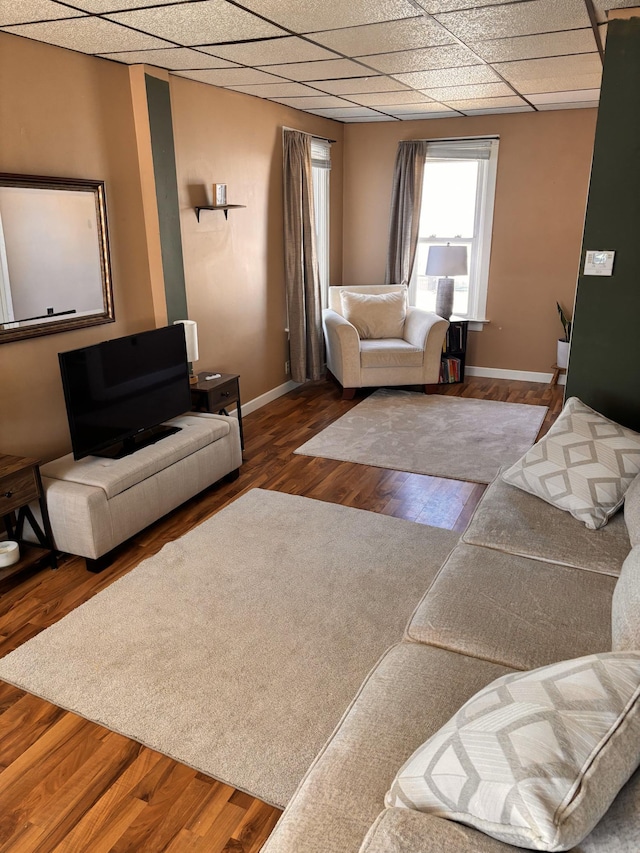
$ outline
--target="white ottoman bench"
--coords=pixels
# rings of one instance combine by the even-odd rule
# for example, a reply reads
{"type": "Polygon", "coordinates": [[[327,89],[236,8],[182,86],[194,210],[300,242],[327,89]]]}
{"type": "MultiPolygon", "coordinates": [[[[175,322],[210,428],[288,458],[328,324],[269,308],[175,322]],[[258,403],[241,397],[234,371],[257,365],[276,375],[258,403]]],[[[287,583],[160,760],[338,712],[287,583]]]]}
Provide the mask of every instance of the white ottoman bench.
{"type": "Polygon", "coordinates": [[[56,548],[61,551],[86,557],[89,570],[99,571],[109,563],[108,552],[127,539],[223,477],[234,479],[242,462],[238,423],[234,417],[195,413],[181,416],[166,422],[180,427],[180,431],[121,459],[112,459],[90,456],[77,461],[69,454],[41,466],[42,480],[56,548]]]}

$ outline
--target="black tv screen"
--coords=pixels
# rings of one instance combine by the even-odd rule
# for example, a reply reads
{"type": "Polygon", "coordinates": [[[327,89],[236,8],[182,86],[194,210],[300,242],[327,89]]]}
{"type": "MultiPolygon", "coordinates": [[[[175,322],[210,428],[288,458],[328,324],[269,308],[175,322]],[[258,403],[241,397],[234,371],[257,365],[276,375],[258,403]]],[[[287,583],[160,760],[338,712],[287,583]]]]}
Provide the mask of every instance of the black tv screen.
{"type": "Polygon", "coordinates": [[[162,427],[163,422],[191,410],[191,401],[184,327],[180,324],[106,341],[95,345],[58,354],[60,365],[74,458],[79,459],[88,455],[95,455],[119,458],[176,431],[177,427],[162,427]]]}

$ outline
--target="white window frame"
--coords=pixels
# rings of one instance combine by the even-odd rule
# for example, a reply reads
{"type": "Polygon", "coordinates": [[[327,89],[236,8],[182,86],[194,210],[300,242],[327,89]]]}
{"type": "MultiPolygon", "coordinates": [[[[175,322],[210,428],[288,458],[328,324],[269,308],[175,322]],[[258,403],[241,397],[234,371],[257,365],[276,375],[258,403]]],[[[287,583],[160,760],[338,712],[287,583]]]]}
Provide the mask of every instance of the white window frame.
{"type": "Polygon", "coordinates": [[[2,222],[2,218],[0,215],[0,322],[2,324],[14,321],[15,317],[13,308],[7,259],[6,247],[2,222]]]}
{"type": "MultiPolygon", "coordinates": [[[[479,157],[478,184],[476,195],[475,233],[472,238],[469,260],[469,291],[468,310],[466,314],[455,315],[479,324],[476,328],[481,329],[483,323],[487,322],[486,309],[493,223],[499,142],[498,138],[471,138],[467,139],[436,140],[427,143],[427,159],[451,160],[460,159],[474,159],[473,152],[488,151],[488,157],[479,157]]],[[[410,302],[415,303],[418,271],[415,263],[409,288],[410,302]]],[[[437,244],[444,244],[456,241],[455,235],[448,237],[438,237],[437,244]]],[[[431,243],[428,237],[419,237],[419,243],[431,243]]]]}
{"type": "Polygon", "coordinates": [[[316,230],[316,247],[318,260],[322,306],[327,308],[330,277],[330,181],[331,159],[331,144],[328,140],[312,137],[311,144],[313,192],[316,230]]]}

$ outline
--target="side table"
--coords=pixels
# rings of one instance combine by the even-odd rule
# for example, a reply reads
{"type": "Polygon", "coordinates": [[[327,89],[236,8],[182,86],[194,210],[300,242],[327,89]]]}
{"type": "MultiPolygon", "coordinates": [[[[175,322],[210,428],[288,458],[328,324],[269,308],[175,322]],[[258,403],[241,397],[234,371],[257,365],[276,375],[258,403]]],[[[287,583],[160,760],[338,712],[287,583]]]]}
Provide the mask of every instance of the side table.
{"type": "Polygon", "coordinates": [[[236,404],[242,450],[244,448],[244,444],[239,379],[239,374],[220,374],[217,378],[211,379],[206,378],[214,374],[205,371],[197,374],[198,381],[190,386],[192,402],[192,411],[213,413],[228,415],[227,406],[232,403],[236,404]]]}
{"type": "Polygon", "coordinates": [[[38,460],[0,454],[0,515],[3,520],[8,539],[20,542],[21,559],[16,563],[0,570],[0,580],[32,566],[47,558],[52,568],[56,568],[57,564],[50,523],[40,475],[38,460]],[[25,519],[29,523],[38,541],[39,545],[24,541],[23,536],[25,519]],[[37,521],[28,503],[34,501],[38,501],[41,513],[43,530],[37,521]]]}

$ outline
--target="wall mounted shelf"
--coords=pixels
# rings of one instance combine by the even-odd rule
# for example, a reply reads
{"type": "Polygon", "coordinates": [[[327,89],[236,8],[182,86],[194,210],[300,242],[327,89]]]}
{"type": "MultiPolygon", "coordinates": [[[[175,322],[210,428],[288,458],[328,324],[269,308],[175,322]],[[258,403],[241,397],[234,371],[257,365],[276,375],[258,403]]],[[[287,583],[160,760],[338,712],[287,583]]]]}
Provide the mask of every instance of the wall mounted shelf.
{"type": "Polygon", "coordinates": [[[219,205],[205,206],[195,207],[195,210],[198,222],[200,221],[200,212],[203,210],[209,210],[213,211],[220,210],[224,211],[225,219],[229,218],[228,217],[228,210],[235,209],[246,208],[246,205],[225,204],[227,205],[219,205]]]}

